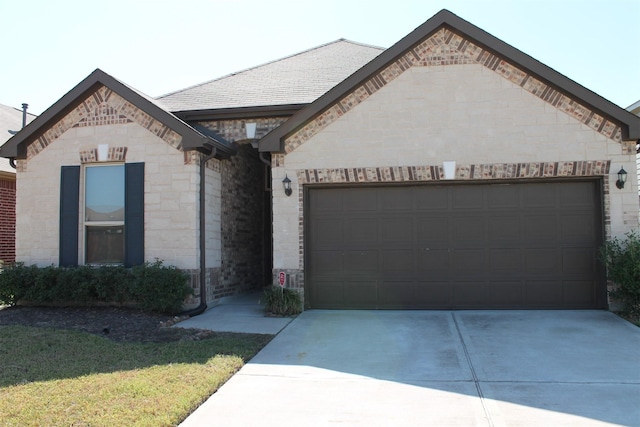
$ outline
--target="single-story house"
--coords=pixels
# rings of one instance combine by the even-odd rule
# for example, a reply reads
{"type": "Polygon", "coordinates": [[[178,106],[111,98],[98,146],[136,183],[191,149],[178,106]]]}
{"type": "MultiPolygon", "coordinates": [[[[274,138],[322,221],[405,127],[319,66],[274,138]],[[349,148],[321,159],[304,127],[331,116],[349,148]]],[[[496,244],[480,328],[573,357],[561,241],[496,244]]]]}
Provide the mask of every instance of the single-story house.
{"type": "Polygon", "coordinates": [[[633,173],[622,183],[616,173],[622,168],[632,171],[640,132],[640,119],[445,9],[386,50],[342,39],[292,56],[153,99],[97,69],[0,149],[0,154],[17,162],[17,260],[28,263],[64,265],[115,263],[134,265],[157,257],[190,273],[195,292],[191,305],[278,282],[303,293],[305,308],[608,308],[607,283],[596,253],[604,240],[638,228],[638,182],[633,173]]]}
{"type": "MultiPolygon", "coordinates": [[[[15,262],[15,214],[16,192],[16,175],[14,167],[9,159],[0,158],[0,266],[5,263],[10,264],[15,262]]],[[[33,120],[35,116],[27,112],[28,105],[23,103],[22,110],[17,109],[6,105],[0,104],[0,147],[13,135],[22,128],[24,124],[28,123],[33,120]]]]}

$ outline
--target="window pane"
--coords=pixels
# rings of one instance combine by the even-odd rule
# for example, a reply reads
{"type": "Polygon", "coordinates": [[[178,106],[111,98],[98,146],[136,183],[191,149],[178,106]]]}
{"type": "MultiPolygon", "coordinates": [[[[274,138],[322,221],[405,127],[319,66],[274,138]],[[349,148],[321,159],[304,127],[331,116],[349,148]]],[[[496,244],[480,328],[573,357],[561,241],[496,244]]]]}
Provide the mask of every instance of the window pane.
{"type": "Polygon", "coordinates": [[[122,264],[124,261],[124,226],[86,226],[86,264],[122,264]]]}
{"type": "Polygon", "coordinates": [[[86,167],[86,172],[85,195],[85,221],[124,221],[124,194],[125,190],[124,179],[124,165],[116,165],[114,166],[86,167]]]}

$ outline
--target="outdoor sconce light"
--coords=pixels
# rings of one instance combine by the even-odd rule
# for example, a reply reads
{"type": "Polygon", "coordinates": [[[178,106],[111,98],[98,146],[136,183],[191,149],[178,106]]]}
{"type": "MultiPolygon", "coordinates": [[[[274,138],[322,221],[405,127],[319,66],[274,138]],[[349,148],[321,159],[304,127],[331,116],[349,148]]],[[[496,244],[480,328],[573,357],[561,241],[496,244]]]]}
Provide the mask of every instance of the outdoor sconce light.
{"type": "Polygon", "coordinates": [[[627,173],[622,166],[620,170],[617,174],[618,178],[616,182],[616,187],[619,189],[623,189],[627,179],[627,173]]]}
{"type": "Polygon", "coordinates": [[[286,174],[285,177],[282,182],[283,183],[284,191],[286,195],[286,196],[290,196],[292,194],[291,181],[286,174]]]}

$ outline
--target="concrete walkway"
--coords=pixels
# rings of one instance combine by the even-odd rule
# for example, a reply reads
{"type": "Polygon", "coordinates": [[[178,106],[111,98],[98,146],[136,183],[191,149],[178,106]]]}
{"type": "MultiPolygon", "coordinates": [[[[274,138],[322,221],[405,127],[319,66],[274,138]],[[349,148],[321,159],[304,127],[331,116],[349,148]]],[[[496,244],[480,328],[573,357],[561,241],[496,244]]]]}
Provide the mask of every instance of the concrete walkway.
{"type": "Polygon", "coordinates": [[[263,291],[253,291],[243,295],[224,298],[215,306],[208,309],[202,314],[178,323],[174,327],[194,328],[224,332],[267,334],[275,335],[279,332],[294,319],[289,317],[265,317],[263,291]]]}
{"type": "Polygon", "coordinates": [[[339,311],[313,310],[302,313],[285,328],[257,355],[186,420],[181,426],[322,426],[326,425],[367,426],[640,426],[640,329],[604,311],[339,311]]]}

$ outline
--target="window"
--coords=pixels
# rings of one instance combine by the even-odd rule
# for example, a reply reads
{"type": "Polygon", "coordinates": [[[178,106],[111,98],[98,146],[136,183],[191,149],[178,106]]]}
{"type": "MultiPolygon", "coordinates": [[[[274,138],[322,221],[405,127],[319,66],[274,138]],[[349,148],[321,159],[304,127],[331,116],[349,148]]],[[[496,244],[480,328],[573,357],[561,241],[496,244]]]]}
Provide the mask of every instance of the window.
{"type": "Polygon", "coordinates": [[[144,163],[86,165],[84,169],[84,197],[80,197],[80,184],[81,166],[61,166],[59,265],[67,267],[78,265],[79,258],[84,258],[85,264],[123,264],[128,267],[144,263],[144,163]],[[83,230],[84,242],[79,245],[79,230],[83,230]],[[84,204],[79,203],[83,198],[84,204]]]}
{"type": "Polygon", "coordinates": [[[85,223],[85,264],[124,264],[125,186],[125,178],[124,165],[109,165],[107,166],[88,166],[85,170],[85,208],[84,213],[85,223]]]}

